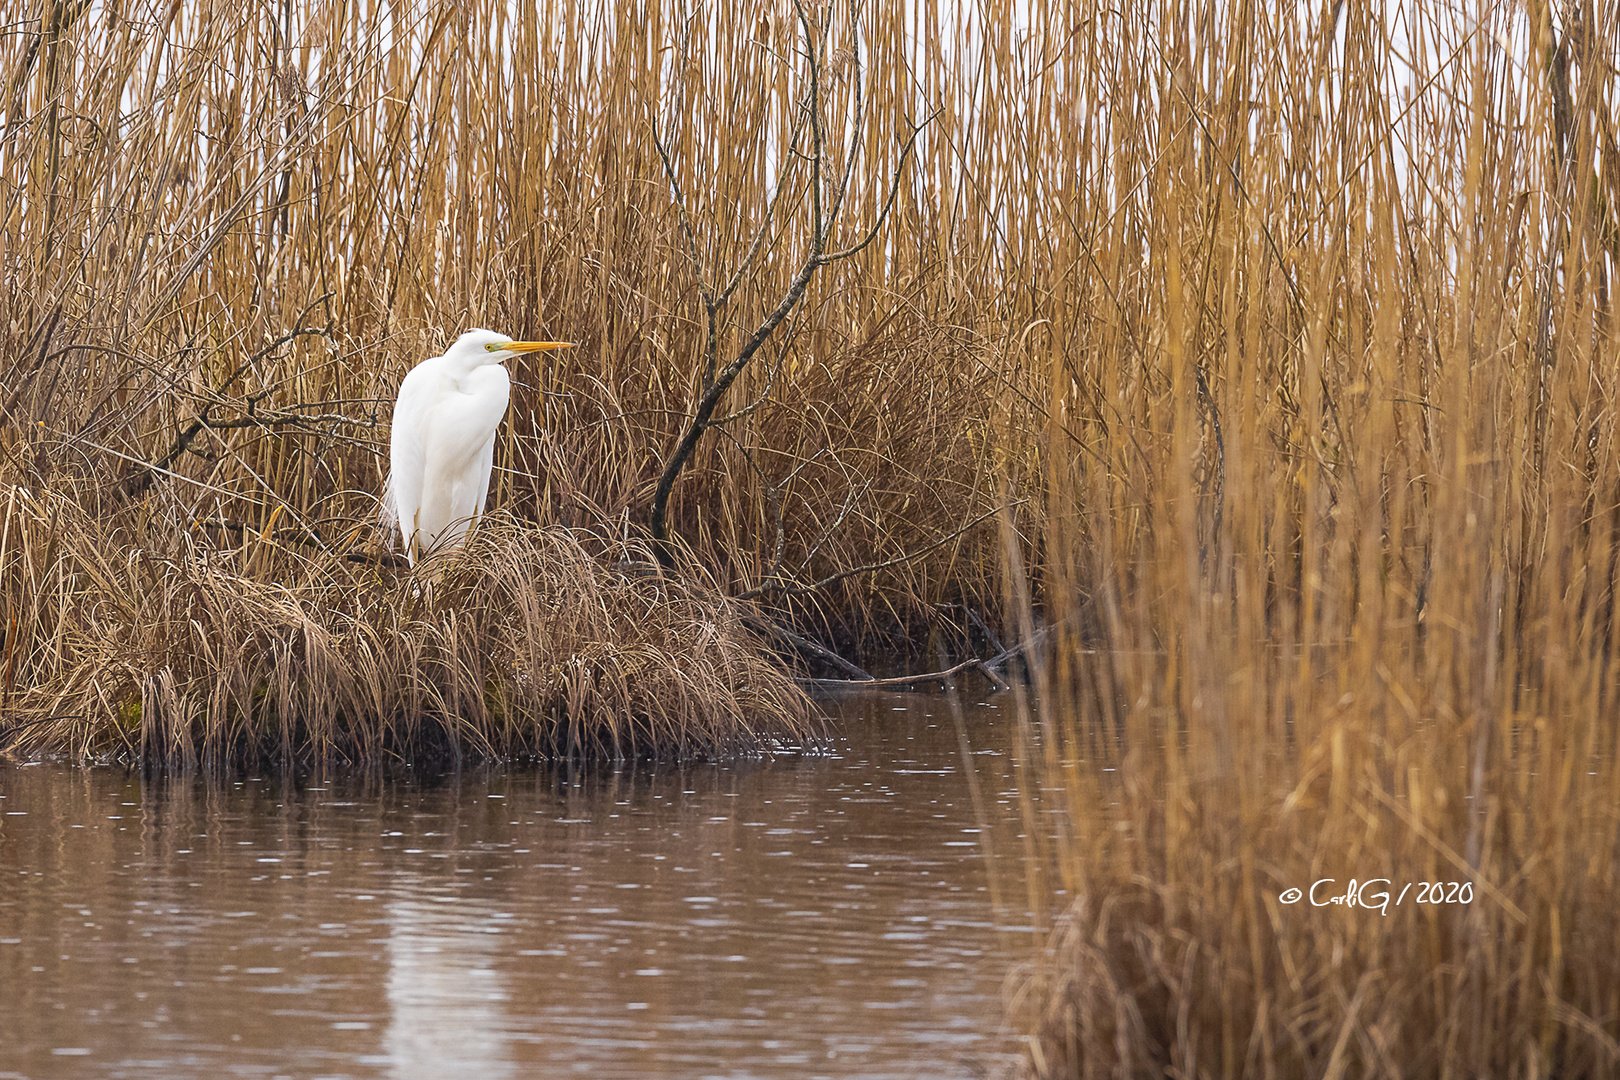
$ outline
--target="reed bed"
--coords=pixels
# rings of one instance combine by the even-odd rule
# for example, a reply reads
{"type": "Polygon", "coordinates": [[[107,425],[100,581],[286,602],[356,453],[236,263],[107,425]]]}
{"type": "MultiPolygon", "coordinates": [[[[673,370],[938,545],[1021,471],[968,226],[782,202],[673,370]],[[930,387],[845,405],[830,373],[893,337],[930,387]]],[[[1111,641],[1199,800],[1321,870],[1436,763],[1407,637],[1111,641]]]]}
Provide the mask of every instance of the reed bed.
{"type": "Polygon", "coordinates": [[[1075,182],[1054,193],[1042,250],[1055,270],[1049,324],[1032,336],[1047,414],[1041,558],[1008,564],[1031,584],[1011,594],[1050,646],[1027,694],[1030,835],[1046,870],[1031,895],[1065,889],[1042,962],[1022,990],[1039,1011],[1027,1071],[1037,1076],[1614,1076],[1620,1069],[1620,747],[1616,573],[1620,520],[1613,287],[1620,189],[1614,12],[1576,5],[1379,5],[1069,8],[1052,24],[1072,31],[1042,77],[1054,104],[1030,117],[1075,182]]]}
{"type": "MultiPolygon", "coordinates": [[[[675,490],[671,522],[715,590],[852,642],[923,628],[963,603],[1006,637],[1040,643],[1028,689],[1032,898],[1065,897],[1025,997],[1042,1004],[1028,1068],[1037,1075],[1612,1075],[1620,1066],[1616,556],[1619,523],[1612,284],[1620,239],[1614,13],[1580,3],[1242,5],[1037,0],[1029,5],[807,5],[824,50],[814,80],[852,190],[842,247],[875,219],[909,133],[923,123],[881,239],[814,277],[802,303],[732,389],[733,418],[706,438],[675,490]],[[1348,909],[1280,899],[1323,879],[1470,883],[1472,902],[1348,909]]],[[[723,352],[760,324],[800,265],[816,204],[793,141],[809,79],[794,5],[297,3],[266,12],[203,0],[178,6],[48,4],[0,40],[7,123],[0,149],[0,481],[32,499],[29,538],[2,553],[7,692],[55,712],[118,717],[133,696],[85,699],[102,594],[126,597],[130,641],[180,642],[193,630],[141,628],[158,606],[127,580],[151,550],[188,583],[230,552],[232,627],[322,625],[325,605],[375,629],[422,610],[424,578],[384,587],[387,616],[358,607],[344,556],[374,512],[387,403],[405,368],[469,324],[581,342],[552,368],[519,370],[491,500],[513,518],[467,555],[479,587],[432,584],[433,647],[463,659],[438,686],[446,715],[509,716],[460,642],[460,605],[552,594],[502,575],[566,526],[594,553],[640,535],[655,482],[704,381],[702,283],[745,271],[717,329],[723,352]],[[693,227],[689,249],[653,133],[667,148],[693,227]],[[281,549],[328,546],[318,574],[281,549]]],[[[214,630],[183,644],[142,647],[139,671],[206,671],[214,630]]],[[[151,693],[153,725],[215,700],[191,682],[151,693]]],[[[298,698],[302,679],[260,668],[248,680],[298,698]]],[[[606,590],[605,565],[563,574],[606,590]]]]}
{"type": "MultiPolygon", "coordinates": [[[[142,699],[143,751],[236,745],[234,733],[282,723],[315,751],[348,753],[398,719],[376,745],[409,745],[418,716],[462,707],[461,674],[428,677],[368,653],[421,628],[366,621],[378,605],[408,605],[411,586],[361,580],[383,475],[389,407],[402,374],[473,325],[579,342],[556,366],[514,366],[514,399],[499,438],[491,503],[530,527],[583,530],[597,554],[642,536],[654,487],[697,397],[704,331],[698,276],[652,134],[660,131],[702,242],[701,265],[721,274],[740,264],[772,199],[776,215],[717,329],[726,349],[779,301],[805,245],[808,177],[781,143],[806,98],[807,67],[793,58],[805,28],[786,4],[761,21],[629,5],[298,2],[273,11],[219,2],[91,5],[49,0],[0,32],[0,109],[0,485],[41,512],[18,516],[1,561],[11,748],[129,749],[120,725],[142,699]],[[103,594],[80,564],[105,558],[113,578],[136,576],[159,549],[170,562],[156,593],[128,592],[127,654],[89,640],[103,594]],[[198,588],[245,597],[225,622],[168,626],[167,591],[219,561],[230,573],[198,588]],[[276,668],[304,627],[338,651],[297,676],[276,668]],[[208,666],[263,646],[231,692],[200,689],[208,666]],[[104,662],[128,671],[129,687],[87,679],[104,662]],[[319,695],[352,684],[366,691],[340,708],[319,695]],[[254,707],[281,718],[224,719],[254,707]]],[[[751,605],[851,648],[928,629],[943,604],[994,595],[998,392],[1006,377],[983,337],[930,309],[923,283],[879,271],[908,263],[916,190],[908,183],[882,246],[823,272],[734,392],[675,489],[669,516],[708,624],[728,635],[751,605]]],[[[830,66],[815,83],[828,118],[870,95],[862,156],[827,160],[850,176],[849,234],[874,222],[913,103],[884,97],[868,74],[894,53],[837,59],[853,31],[821,11],[830,66]]],[[[619,706],[657,717],[658,746],[718,747],[681,675],[695,653],[664,651],[674,701],[656,703],[647,683],[567,698],[568,723],[598,725],[567,746],[621,747],[619,706]]],[[[805,706],[780,681],[749,674],[748,687],[708,686],[716,724],[760,707],[736,749],[803,728],[805,706]]],[[[602,579],[567,561],[546,563],[535,595],[602,579]]],[[[548,706],[518,695],[542,712],[530,747],[555,746],[548,706]]],[[[483,728],[466,741],[517,749],[525,740],[483,728]]],[[[495,643],[481,628],[446,653],[495,643]]],[[[503,581],[488,551],[476,571],[503,581]]],[[[525,565],[537,557],[518,544],[504,552],[525,565]]]]}
{"type": "MultiPolygon", "coordinates": [[[[618,530],[645,525],[653,487],[696,399],[705,329],[697,279],[652,134],[659,132],[679,176],[709,277],[746,270],[718,328],[728,349],[777,305],[803,254],[811,211],[805,171],[785,149],[808,78],[793,56],[803,31],[787,3],[747,16],[636,4],[299,2],[273,12],[208,0],[180,5],[50,3],[0,37],[0,71],[7,85],[0,288],[4,471],[17,482],[86,477],[107,506],[162,477],[210,513],[262,529],[270,516],[339,531],[373,517],[390,403],[403,373],[472,325],[580,343],[550,367],[519,365],[490,500],[527,520],[618,530]],[[741,264],[774,198],[773,224],[752,263],[741,264]]],[[[672,528],[731,591],[813,583],[845,567],[896,560],[888,574],[855,576],[798,597],[799,615],[859,639],[910,627],[941,601],[996,597],[993,525],[912,558],[996,506],[996,389],[1007,381],[991,344],[944,308],[929,286],[938,258],[916,254],[921,180],[913,169],[881,244],[824,271],[725,403],[735,417],[705,438],[672,498],[672,528]]],[[[927,114],[897,73],[896,40],[851,55],[848,19],[825,15],[829,64],[819,87],[826,117],[850,115],[857,92],[866,104],[840,245],[873,223],[899,156],[892,137],[927,114]]]]}

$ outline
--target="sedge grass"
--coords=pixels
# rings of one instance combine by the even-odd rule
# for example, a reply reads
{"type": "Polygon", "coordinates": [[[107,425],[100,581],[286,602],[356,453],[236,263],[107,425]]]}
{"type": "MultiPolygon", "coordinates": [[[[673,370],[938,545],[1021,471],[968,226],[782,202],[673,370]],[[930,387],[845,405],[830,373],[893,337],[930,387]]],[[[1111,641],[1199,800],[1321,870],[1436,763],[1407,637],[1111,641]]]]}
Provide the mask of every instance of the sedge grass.
{"type": "Polygon", "coordinates": [[[288,760],[359,763],[388,758],[421,763],[500,758],[582,759],[733,755],[813,742],[819,737],[806,697],[745,624],[742,608],[703,586],[696,567],[679,577],[637,571],[646,560],[620,563],[586,547],[591,538],[557,526],[536,531],[503,516],[486,519],[466,548],[426,559],[413,571],[346,562],[327,552],[309,552],[271,534],[245,535],[236,547],[202,543],[172,520],[148,522],[139,546],[108,545],[103,530],[67,498],[14,488],[7,492],[4,542],[33,602],[24,614],[53,645],[30,655],[8,651],[6,718],[0,746],[25,755],[47,753],[188,767],[288,760]]]}

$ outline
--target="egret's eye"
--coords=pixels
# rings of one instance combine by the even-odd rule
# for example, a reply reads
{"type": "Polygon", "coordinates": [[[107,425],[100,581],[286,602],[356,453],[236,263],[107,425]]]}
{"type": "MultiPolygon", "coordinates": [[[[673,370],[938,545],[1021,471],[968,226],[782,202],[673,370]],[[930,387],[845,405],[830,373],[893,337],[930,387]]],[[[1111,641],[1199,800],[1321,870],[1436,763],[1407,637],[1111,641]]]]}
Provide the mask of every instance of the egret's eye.
{"type": "Polygon", "coordinates": [[[505,347],[505,343],[488,343],[483,347],[489,352],[501,352],[505,347]]]}

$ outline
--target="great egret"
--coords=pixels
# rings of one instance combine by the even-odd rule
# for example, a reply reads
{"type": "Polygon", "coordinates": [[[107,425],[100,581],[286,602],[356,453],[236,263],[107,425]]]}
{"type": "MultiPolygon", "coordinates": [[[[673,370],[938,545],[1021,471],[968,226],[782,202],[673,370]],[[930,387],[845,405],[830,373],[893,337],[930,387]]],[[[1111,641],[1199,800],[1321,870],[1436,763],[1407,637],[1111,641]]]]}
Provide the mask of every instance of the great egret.
{"type": "Polygon", "coordinates": [[[490,484],[496,430],[508,406],[511,379],[501,362],[510,355],[573,347],[571,342],[521,341],[481,328],[463,333],[443,355],[419,362],[400,384],[392,425],[390,471],[383,499],[382,518],[385,529],[398,528],[409,562],[435,548],[459,544],[483,510],[490,484]]]}

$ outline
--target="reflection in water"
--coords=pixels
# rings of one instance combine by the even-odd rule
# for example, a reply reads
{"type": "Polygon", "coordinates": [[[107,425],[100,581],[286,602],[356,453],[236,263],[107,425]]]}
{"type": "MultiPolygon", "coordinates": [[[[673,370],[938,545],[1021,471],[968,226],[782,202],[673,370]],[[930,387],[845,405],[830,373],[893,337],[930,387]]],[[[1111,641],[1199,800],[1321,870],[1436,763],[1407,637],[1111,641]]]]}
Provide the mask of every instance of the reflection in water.
{"type": "Polygon", "coordinates": [[[511,996],[496,966],[497,930],[485,931],[505,914],[475,905],[438,905],[419,875],[407,875],[396,882],[395,889],[407,896],[389,905],[387,1000],[389,1015],[386,1044],[392,1074],[402,1080],[436,1080],[457,1074],[498,1079],[516,1075],[505,1022],[511,996]]]}
{"type": "Polygon", "coordinates": [[[1001,1023],[1003,976],[1029,953],[1026,910],[993,912],[983,850],[996,832],[999,872],[1018,873],[1011,725],[992,704],[967,709],[973,759],[989,822],[976,819],[954,722],[940,699],[870,697],[835,705],[844,735],[830,756],[723,765],[639,766],[573,776],[519,769],[481,770],[431,782],[259,777],[235,781],[146,783],[119,770],[0,765],[0,1077],[484,1077],[535,1076],[896,1077],[981,1075],[1016,1049],[1001,1023]]]}

